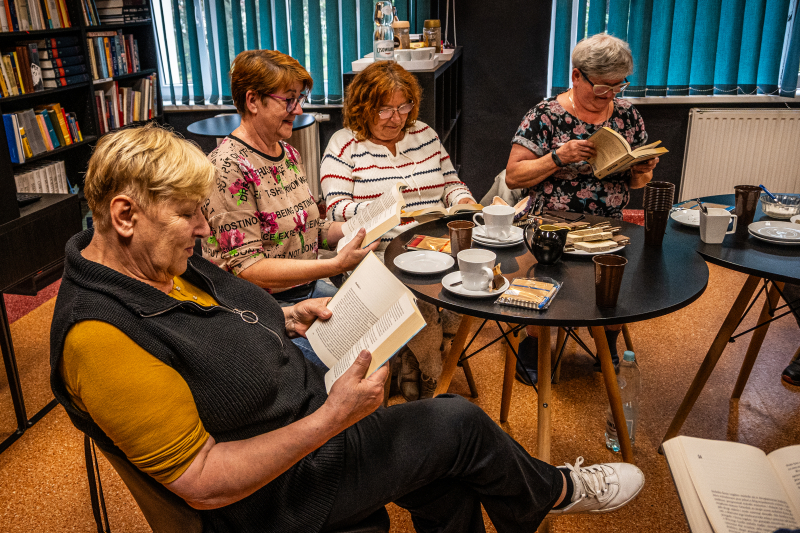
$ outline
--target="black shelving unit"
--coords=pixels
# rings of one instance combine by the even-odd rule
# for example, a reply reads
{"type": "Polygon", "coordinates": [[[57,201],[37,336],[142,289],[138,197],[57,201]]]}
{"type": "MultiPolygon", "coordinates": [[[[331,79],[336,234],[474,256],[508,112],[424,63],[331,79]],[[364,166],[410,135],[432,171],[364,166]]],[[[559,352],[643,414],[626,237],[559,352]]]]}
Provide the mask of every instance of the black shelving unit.
{"type": "MultiPolygon", "coordinates": [[[[82,185],[83,178],[93,147],[101,136],[94,94],[95,82],[91,81],[12,97],[0,98],[0,114],[19,111],[46,104],[59,103],[65,111],[76,113],[83,140],[31,158],[20,164],[11,163],[5,129],[0,126],[0,248],[4,251],[0,264],[0,346],[17,424],[17,430],[6,436],[7,428],[0,428],[0,453],[9,446],[55,405],[55,399],[29,418],[26,408],[2,293],[31,295],[62,276],[65,241],[82,229],[81,194],[43,194],[43,199],[20,209],[17,204],[14,173],[23,171],[28,164],[45,159],[63,160],[70,183],[82,185]]],[[[80,0],[65,0],[73,28],[19,32],[0,32],[0,49],[10,48],[18,43],[70,35],[78,36],[90,77],[91,73],[86,33],[123,30],[123,34],[133,34],[138,43],[141,71],[112,78],[124,86],[131,85],[141,78],[158,71],[156,34],[152,22],[89,26],[84,25],[80,0]]],[[[154,88],[156,105],[153,120],[164,121],[159,79],[154,88]]]]}

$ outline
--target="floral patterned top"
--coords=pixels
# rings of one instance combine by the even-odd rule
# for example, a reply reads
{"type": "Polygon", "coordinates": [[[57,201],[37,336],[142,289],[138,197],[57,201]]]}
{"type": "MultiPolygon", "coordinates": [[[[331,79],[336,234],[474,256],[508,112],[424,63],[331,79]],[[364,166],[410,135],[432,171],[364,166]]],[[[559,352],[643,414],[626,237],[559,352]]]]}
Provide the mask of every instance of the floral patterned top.
{"type": "Polygon", "coordinates": [[[298,151],[285,142],[281,142],[282,152],[279,157],[272,157],[255,149],[234,136],[228,136],[208,157],[217,170],[216,187],[201,209],[211,228],[212,235],[203,243],[203,257],[237,275],[263,258],[316,259],[319,246],[327,247],[327,235],[331,222],[320,218],[319,211],[306,179],[303,165],[298,151]]]}
{"type": "MultiPolygon", "coordinates": [[[[512,141],[528,149],[538,157],[542,157],[571,140],[585,140],[601,127],[606,126],[620,133],[633,149],[646,144],[648,138],[641,115],[628,101],[614,98],[614,109],[607,122],[597,125],[583,122],[563,108],[554,96],[544,100],[528,112],[523,119],[512,141]]],[[[576,212],[621,219],[623,207],[627,204],[630,198],[628,183],[630,176],[628,172],[612,175],[600,180],[594,177],[591,167],[586,161],[569,164],[532,188],[531,195],[544,195],[546,209],[576,212]]]]}

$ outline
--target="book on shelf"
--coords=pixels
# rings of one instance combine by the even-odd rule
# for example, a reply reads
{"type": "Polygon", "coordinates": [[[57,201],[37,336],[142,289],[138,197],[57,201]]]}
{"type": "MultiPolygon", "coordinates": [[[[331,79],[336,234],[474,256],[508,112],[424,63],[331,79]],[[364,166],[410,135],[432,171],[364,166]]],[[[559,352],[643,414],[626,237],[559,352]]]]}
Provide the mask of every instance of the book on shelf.
{"type": "Polygon", "coordinates": [[[612,174],[623,172],[638,164],[644,162],[669,152],[666,148],[658,146],[661,140],[632,150],[629,144],[622,135],[608,127],[604,127],[599,129],[587,139],[595,144],[596,155],[587,160],[591,166],[596,178],[601,179],[612,174]]]}
{"type": "Polygon", "coordinates": [[[446,208],[439,206],[429,207],[413,211],[404,211],[401,215],[405,218],[414,218],[417,222],[422,223],[437,219],[446,216],[452,215],[463,212],[477,212],[483,209],[482,204],[456,204],[446,208]]]}
{"type": "Polygon", "coordinates": [[[3,120],[12,163],[24,163],[27,159],[83,140],[75,113],[67,113],[56,103],[3,115],[3,120]]]}
{"type": "Polygon", "coordinates": [[[0,0],[0,29],[4,32],[22,32],[51,29],[70,28],[71,24],[65,0],[0,0]]]}
{"type": "Polygon", "coordinates": [[[136,81],[132,86],[125,86],[114,80],[96,84],[94,93],[99,125],[99,132],[103,134],[135,122],[149,120],[155,116],[154,109],[156,109],[155,92],[156,75],[153,74],[136,81]]]}
{"type": "Polygon", "coordinates": [[[14,174],[15,183],[17,192],[24,193],[55,193],[62,194],[77,193],[77,188],[71,186],[67,177],[64,162],[62,161],[42,161],[35,163],[21,171],[14,174]]]}
{"type": "Polygon", "coordinates": [[[800,445],[788,446],[767,454],[755,447],[740,443],[679,436],[664,442],[662,446],[692,533],[729,533],[800,528],[800,445]]]}
{"type": "Polygon", "coordinates": [[[99,17],[98,10],[96,5],[95,0],[80,0],[81,6],[81,11],[85,25],[88,26],[96,26],[101,24],[99,17]]]}
{"type": "Polygon", "coordinates": [[[138,56],[138,43],[131,34],[124,35],[121,30],[116,31],[94,32],[87,32],[87,47],[89,51],[91,63],[90,67],[93,79],[100,80],[141,71],[137,62],[133,59],[138,56]]]}
{"type": "Polygon", "coordinates": [[[96,0],[96,4],[98,16],[102,24],[115,24],[137,22],[144,22],[150,20],[150,11],[146,0],[96,0]]]}
{"type": "Polygon", "coordinates": [[[343,224],[342,231],[344,235],[337,244],[337,252],[341,251],[357,234],[362,227],[367,231],[361,245],[362,249],[378,239],[401,223],[401,212],[405,204],[402,194],[402,189],[408,187],[402,183],[397,183],[394,187],[371,202],[354,216],[343,224]]]}
{"type": "Polygon", "coordinates": [[[369,350],[372,354],[372,361],[366,374],[367,378],[383,365],[426,325],[412,294],[385,266],[371,251],[359,265],[327,305],[333,316],[325,321],[316,320],[307,331],[307,338],[322,362],[330,369],[325,376],[325,382],[328,392],[336,380],[347,371],[363,349],[369,350]]]}

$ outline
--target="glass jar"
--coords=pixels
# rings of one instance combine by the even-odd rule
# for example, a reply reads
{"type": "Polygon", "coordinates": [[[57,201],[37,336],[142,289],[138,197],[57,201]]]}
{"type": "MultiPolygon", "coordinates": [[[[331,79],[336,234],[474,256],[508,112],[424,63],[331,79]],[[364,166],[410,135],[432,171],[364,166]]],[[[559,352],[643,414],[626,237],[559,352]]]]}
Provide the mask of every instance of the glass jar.
{"type": "Polygon", "coordinates": [[[394,33],[395,49],[410,49],[410,23],[407,21],[394,21],[392,25],[394,33]]]}
{"type": "Polygon", "coordinates": [[[441,33],[441,22],[437,19],[424,20],[423,36],[425,47],[434,47],[436,53],[441,53],[442,44],[441,33]]]}

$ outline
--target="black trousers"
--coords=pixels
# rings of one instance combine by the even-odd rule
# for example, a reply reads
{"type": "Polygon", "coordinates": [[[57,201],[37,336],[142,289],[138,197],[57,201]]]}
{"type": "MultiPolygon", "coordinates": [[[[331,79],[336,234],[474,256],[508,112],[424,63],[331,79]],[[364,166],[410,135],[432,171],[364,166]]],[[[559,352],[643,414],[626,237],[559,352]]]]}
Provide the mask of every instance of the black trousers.
{"type": "Polygon", "coordinates": [[[478,407],[461,397],[447,394],[433,399],[417,401],[378,410],[347,430],[345,467],[333,508],[324,529],[328,530],[355,524],[390,501],[411,512],[414,527],[418,533],[481,533],[485,531],[481,511],[482,503],[498,532],[534,532],[561,494],[563,481],[559,470],[532,457],[478,407]]]}

